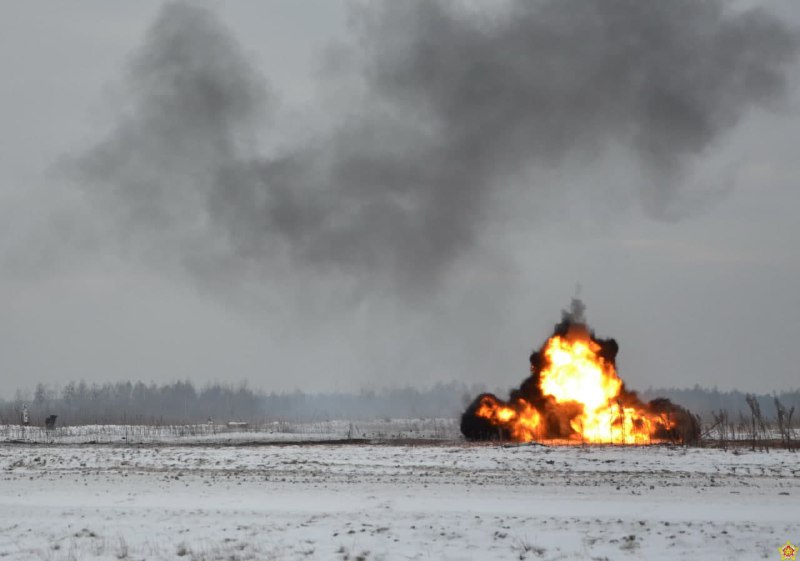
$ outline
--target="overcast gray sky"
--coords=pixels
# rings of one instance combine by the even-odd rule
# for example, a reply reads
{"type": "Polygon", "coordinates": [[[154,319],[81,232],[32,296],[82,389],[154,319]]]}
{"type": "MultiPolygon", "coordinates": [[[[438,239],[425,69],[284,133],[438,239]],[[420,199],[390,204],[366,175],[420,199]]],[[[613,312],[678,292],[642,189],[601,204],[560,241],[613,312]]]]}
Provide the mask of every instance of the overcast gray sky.
{"type": "Polygon", "coordinates": [[[794,43],[800,10],[795,0],[733,3],[660,2],[566,2],[440,3],[351,4],[329,1],[191,4],[86,2],[5,3],[0,12],[0,396],[38,382],[141,380],[242,381],[266,390],[346,390],[461,380],[499,388],[515,386],[526,375],[528,352],[541,344],[580,283],[589,321],[599,335],[618,339],[620,376],[633,388],[699,385],[767,392],[799,387],[800,372],[792,353],[799,327],[800,65],[794,43]]]}

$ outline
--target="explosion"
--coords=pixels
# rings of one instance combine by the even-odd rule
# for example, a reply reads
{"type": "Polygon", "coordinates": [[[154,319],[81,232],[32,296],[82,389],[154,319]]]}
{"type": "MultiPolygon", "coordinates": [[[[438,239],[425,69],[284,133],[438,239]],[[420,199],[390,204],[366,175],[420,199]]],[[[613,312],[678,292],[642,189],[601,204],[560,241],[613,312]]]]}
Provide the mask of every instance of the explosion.
{"type": "Polygon", "coordinates": [[[621,444],[690,443],[698,439],[699,429],[696,420],[689,412],[665,399],[657,399],[644,404],[634,392],[628,391],[617,374],[615,363],[618,347],[615,339],[598,339],[585,323],[583,302],[574,298],[570,310],[563,312],[562,322],[555,326],[553,335],[530,358],[530,376],[504,401],[489,393],[479,395],[462,415],[461,431],[468,440],[485,440],[498,439],[526,442],[556,439],[572,442],[621,444]]]}

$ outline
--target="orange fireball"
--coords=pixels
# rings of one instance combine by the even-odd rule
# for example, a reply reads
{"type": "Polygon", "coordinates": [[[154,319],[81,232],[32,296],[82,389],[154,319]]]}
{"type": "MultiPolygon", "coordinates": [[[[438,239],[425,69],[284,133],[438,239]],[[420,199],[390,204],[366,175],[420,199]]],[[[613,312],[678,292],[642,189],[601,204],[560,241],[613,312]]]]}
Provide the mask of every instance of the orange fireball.
{"type": "Polygon", "coordinates": [[[556,336],[549,339],[544,350],[547,367],[540,373],[540,387],[544,395],[552,397],[556,403],[575,402],[581,406],[581,414],[569,421],[576,439],[594,443],[616,443],[633,444],[651,442],[657,427],[666,428],[668,421],[641,408],[623,405],[621,391],[623,387],[622,380],[618,377],[613,363],[598,355],[601,346],[577,329],[572,338],[556,336]]]}
{"type": "Polygon", "coordinates": [[[469,439],[488,439],[497,438],[525,442],[547,439],[592,443],[637,444],[685,440],[697,433],[690,414],[683,409],[663,399],[644,404],[634,392],[627,391],[616,372],[615,359],[618,348],[614,339],[596,339],[583,320],[583,304],[574,300],[572,307],[540,350],[531,356],[531,375],[507,402],[487,393],[478,397],[462,419],[462,431],[469,439]],[[683,437],[676,430],[678,417],[688,424],[683,437]]]}

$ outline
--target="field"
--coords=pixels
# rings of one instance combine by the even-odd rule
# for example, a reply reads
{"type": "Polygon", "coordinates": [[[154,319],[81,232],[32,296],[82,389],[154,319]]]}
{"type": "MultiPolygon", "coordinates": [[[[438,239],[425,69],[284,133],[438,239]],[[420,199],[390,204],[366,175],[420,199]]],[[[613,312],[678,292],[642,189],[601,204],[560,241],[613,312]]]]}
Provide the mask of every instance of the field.
{"type": "Polygon", "coordinates": [[[0,443],[0,560],[294,560],[627,559],[781,559],[777,549],[787,541],[800,542],[800,455],[783,450],[760,452],[670,447],[593,447],[474,445],[453,438],[454,422],[387,421],[358,426],[346,422],[299,429],[231,432],[169,429],[134,442],[132,429],[102,427],[40,438],[0,443]]]}

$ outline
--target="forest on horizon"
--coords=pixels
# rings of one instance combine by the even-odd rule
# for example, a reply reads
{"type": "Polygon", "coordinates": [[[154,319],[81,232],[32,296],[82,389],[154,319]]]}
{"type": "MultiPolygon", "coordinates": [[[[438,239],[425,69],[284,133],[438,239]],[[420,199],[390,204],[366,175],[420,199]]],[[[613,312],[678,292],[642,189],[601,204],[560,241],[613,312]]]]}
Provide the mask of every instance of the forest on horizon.
{"type": "MultiPolygon", "coordinates": [[[[31,424],[42,425],[46,416],[57,415],[57,425],[88,424],[167,424],[240,421],[257,422],[272,420],[298,421],[357,420],[388,418],[454,418],[460,416],[467,405],[475,396],[487,390],[484,386],[460,382],[438,383],[423,389],[410,387],[354,392],[331,392],[309,393],[300,391],[272,393],[251,389],[245,384],[210,384],[199,388],[189,381],[178,381],[160,384],[128,381],[102,384],[72,381],[62,386],[53,387],[40,383],[32,390],[17,390],[11,399],[0,399],[0,424],[17,424],[20,420],[23,408],[27,408],[31,424]]],[[[732,418],[749,410],[745,400],[748,393],[704,388],[697,385],[689,389],[648,389],[638,393],[645,401],[664,396],[708,421],[718,411],[726,411],[732,418]]],[[[800,410],[800,389],[772,394],[755,394],[766,420],[776,416],[775,397],[779,399],[787,409],[793,407],[800,410]]]]}

